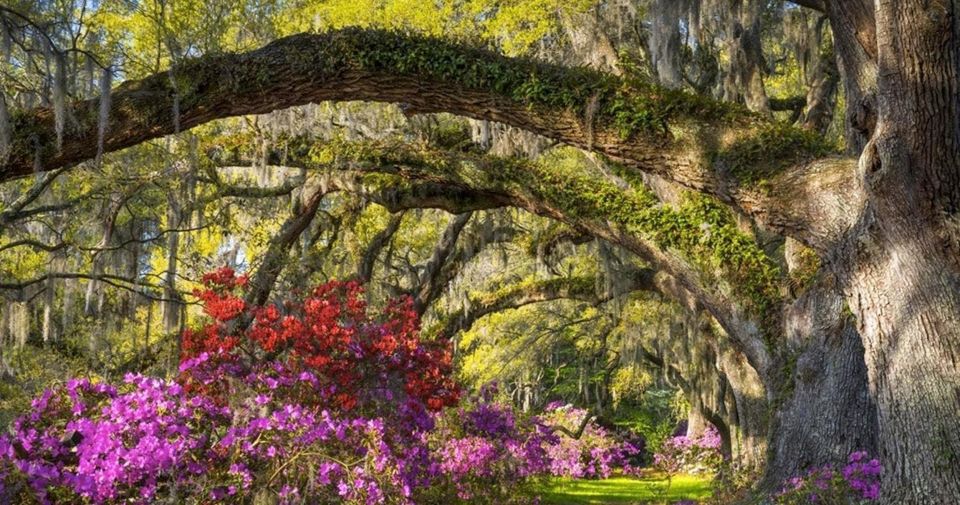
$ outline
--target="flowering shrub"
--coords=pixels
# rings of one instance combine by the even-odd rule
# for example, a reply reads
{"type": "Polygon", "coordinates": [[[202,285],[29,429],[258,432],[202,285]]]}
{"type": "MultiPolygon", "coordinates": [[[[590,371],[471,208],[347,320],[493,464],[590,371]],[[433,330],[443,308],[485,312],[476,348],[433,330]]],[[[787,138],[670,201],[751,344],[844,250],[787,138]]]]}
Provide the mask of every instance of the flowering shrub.
{"type": "Polygon", "coordinates": [[[880,495],[880,476],[884,470],[878,459],[870,459],[865,451],[857,451],[850,455],[847,463],[839,473],[831,465],[812,469],[804,476],[790,479],[782,492],[777,495],[776,503],[786,505],[795,505],[815,503],[827,505],[843,505],[868,502],[878,500],[880,495]]]}
{"type": "Polygon", "coordinates": [[[530,502],[521,492],[525,483],[544,475],[607,476],[630,451],[592,423],[578,440],[557,436],[549,423],[575,430],[585,412],[570,408],[555,409],[543,419],[517,414],[511,407],[493,402],[493,387],[460,404],[460,390],[451,378],[451,356],[446,343],[420,341],[418,320],[408,300],[391,301],[380,316],[370,315],[358,284],[333,282],[318,287],[304,300],[275,307],[249,307],[242,298],[247,279],[226,268],[204,277],[205,289],[197,293],[211,322],[183,335],[180,373],[173,381],[130,374],[117,386],[78,379],[44,392],[0,439],[0,503],[55,503],[248,502],[377,504],[381,503],[530,502]]]}
{"type": "MultiPolygon", "coordinates": [[[[189,392],[179,384],[135,375],[128,376],[120,389],[74,380],[64,388],[48,391],[34,402],[32,411],[15,422],[11,439],[0,438],[0,452],[6,488],[0,498],[23,503],[31,495],[41,502],[150,503],[161,497],[187,496],[204,499],[242,502],[257,490],[285,496],[289,502],[304,499],[314,503],[384,503],[387,492],[398,497],[397,503],[411,502],[420,469],[410,471],[410,460],[394,449],[405,447],[400,439],[390,433],[382,419],[339,417],[317,407],[281,401],[260,392],[271,388],[292,390],[317,379],[308,373],[295,377],[281,373],[254,373],[241,380],[252,393],[225,406],[202,394],[189,392]]],[[[204,353],[187,365],[200,367],[211,361],[204,353]]]]}
{"type": "MultiPolygon", "coordinates": [[[[619,441],[604,428],[591,421],[586,425],[578,438],[558,434],[558,443],[548,445],[546,449],[550,462],[550,471],[553,475],[577,478],[608,478],[614,469],[621,468],[629,473],[637,470],[628,463],[629,459],[639,453],[640,449],[629,443],[619,441]]],[[[560,426],[573,434],[577,432],[588,412],[568,405],[555,402],[547,405],[546,412],[540,417],[543,423],[552,426],[560,426]]]]}
{"type": "Polygon", "coordinates": [[[417,320],[408,299],[391,302],[380,317],[368,314],[359,284],[334,282],[318,287],[304,300],[277,307],[248,307],[242,297],[247,280],[226,268],[204,277],[205,289],[197,293],[211,322],[202,328],[183,334],[180,374],[174,382],[130,374],[120,387],[77,381],[45,392],[13,426],[9,437],[0,436],[0,502],[153,502],[157,499],[244,502],[264,493],[285,502],[334,503],[413,503],[435,483],[454,478],[457,469],[443,465],[428,438],[441,408],[456,405],[460,393],[451,376],[450,353],[446,343],[420,341],[417,320]]]}
{"type": "Polygon", "coordinates": [[[358,406],[364,407],[364,413],[371,414],[383,407],[390,409],[399,399],[396,395],[409,397],[435,411],[456,404],[460,393],[452,378],[452,356],[448,342],[424,342],[419,339],[419,322],[409,297],[390,302],[379,319],[369,316],[359,283],[332,281],[318,287],[302,302],[286,301],[283,315],[277,306],[247,308],[241,296],[247,280],[226,268],[203,277],[206,288],[197,294],[213,321],[198,331],[188,331],[183,335],[182,360],[207,352],[219,361],[236,362],[254,356],[259,361],[276,361],[292,371],[312,371],[318,380],[312,400],[319,405],[348,411],[358,406]]]}
{"type": "Polygon", "coordinates": [[[518,488],[533,477],[547,474],[550,464],[546,448],[556,444],[559,439],[536,417],[518,415],[510,406],[493,402],[492,397],[496,386],[488,386],[475,398],[456,409],[449,409],[441,416],[431,437],[442,478],[438,480],[440,495],[456,497],[471,502],[508,503],[512,499],[525,503],[530,500],[515,496],[518,488]]]}
{"type": "Polygon", "coordinates": [[[195,458],[211,448],[209,441],[196,435],[206,425],[223,421],[224,410],[203,397],[189,397],[179,385],[129,374],[121,391],[113,387],[76,379],[56,391],[48,390],[33,402],[31,412],[15,421],[13,440],[0,440],[0,453],[6,466],[5,471],[30,487],[40,501],[61,500],[78,495],[97,503],[135,494],[148,501],[164,483],[157,475],[178,473],[185,475],[197,474],[204,469],[195,458]]]}
{"type": "Polygon", "coordinates": [[[660,450],[654,456],[654,466],[665,473],[672,474],[680,472],[695,473],[716,473],[723,460],[720,450],[722,442],[718,431],[711,425],[700,438],[692,439],[685,435],[675,436],[668,439],[663,443],[660,450]]]}

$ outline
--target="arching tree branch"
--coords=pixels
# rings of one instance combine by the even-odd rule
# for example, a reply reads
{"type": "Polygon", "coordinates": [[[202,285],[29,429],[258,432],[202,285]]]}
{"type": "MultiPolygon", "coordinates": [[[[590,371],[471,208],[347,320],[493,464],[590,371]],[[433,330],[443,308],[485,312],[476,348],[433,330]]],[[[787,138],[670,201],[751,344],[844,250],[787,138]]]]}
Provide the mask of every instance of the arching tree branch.
{"type": "MultiPolygon", "coordinates": [[[[459,332],[467,330],[478,320],[487,315],[532,304],[563,299],[581,301],[593,304],[599,304],[610,300],[611,296],[599,295],[596,288],[596,280],[592,277],[560,277],[551,279],[513,286],[489,295],[472,298],[469,310],[459,310],[447,316],[439,334],[451,338],[459,332]]],[[[634,273],[631,291],[657,291],[653,270],[644,269],[634,273]]]]}
{"type": "MultiPolygon", "coordinates": [[[[507,123],[575,146],[599,152],[635,170],[653,173],[692,189],[713,195],[765,224],[818,248],[832,242],[859,214],[859,200],[849,196],[859,189],[853,184],[855,161],[841,158],[819,159],[826,148],[815,136],[761,119],[742,108],[646,84],[634,85],[607,74],[514,58],[432,39],[378,31],[351,29],[320,34],[301,34],[280,39],[260,49],[242,54],[210,55],[180,63],[172,80],[167,71],[136,81],[125,82],[113,92],[104,150],[114,151],[219,118],[260,113],[317,101],[361,100],[400,103],[408,113],[446,112],[507,123]],[[180,115],[176,122],[172,117],[175,101],[180,115]],[[837,198],[822,198],[823,193],[837,194],[837,198]],[[809,204],[815,193],[820,204],[809,204]]],[[[97,113],[99,98],[71,105],[80,127],[66,134],[61,149],[57,149],[53,110],[46,108],[17,112],[13,117],[12,155],[0,169],[0,181],[32,173],[36,158],[44,171],[68,166],[97,156],[98,136],[97,113]]]]}
{"type": "Polygon", "coordinates": [[[635,225],[634,219],[643,219],[651,211],[660,212],[656,201],[595,178],[565,175],[528,161],[447,152],[421,151],[414,147],[393,146],[382,149],[339,149],[334,146],[333,152],[367,153],[333,160],[330,165],[319,165],[309,156],[289,160],[292,165],[324,173],[323,181],[332,189],[354,192],[395,212],[407,208],[440,208],[452,213],[511,206],[564,223],[575,230],[623,247],[647,261],[658,270],[670,276],[676,293],[695,298],[698,305],[715,317],[757,371],[773,373],[774,361],[768,349],[763,324],[740,303],[702,282],[700,273],[673,250],[661,246],[635,225]]]}

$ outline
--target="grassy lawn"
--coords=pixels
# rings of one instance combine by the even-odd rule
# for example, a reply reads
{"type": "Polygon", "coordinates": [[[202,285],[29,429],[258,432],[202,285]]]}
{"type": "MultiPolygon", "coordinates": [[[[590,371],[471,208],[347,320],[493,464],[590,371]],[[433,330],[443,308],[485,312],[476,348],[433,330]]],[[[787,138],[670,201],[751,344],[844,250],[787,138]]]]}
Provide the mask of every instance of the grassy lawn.
{"type": "Polygon", "coordinates": [[[667,480],[654,476],[641,478],[617,477],[601,480],[587,480],[555,479],[546,483],[540,492],[544,505],[619,504],[673,503],[682,500],[700,500],[710,497],[710,477],[680,475],[673,478],[668,485],[667,480]]]}

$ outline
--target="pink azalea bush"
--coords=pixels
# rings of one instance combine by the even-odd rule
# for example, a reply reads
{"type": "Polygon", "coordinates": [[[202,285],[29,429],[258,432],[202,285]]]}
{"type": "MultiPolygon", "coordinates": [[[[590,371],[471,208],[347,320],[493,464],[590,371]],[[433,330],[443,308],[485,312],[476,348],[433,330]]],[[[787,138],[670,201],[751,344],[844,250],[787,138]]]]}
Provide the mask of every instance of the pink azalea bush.
{"type": "Polygon", "coordinates": [[[883,471],[883,467],[878,459],[870,458],[864,450],[850,454],[847,464],[838,472],[832,465],[811,469],[806,475],[791,478],[776,498],[776,503],[783,505],[805,505],[809,504],[842,505],[873,502],[880,498],[880,477],[883,471]]]}
{"type": "Polygon", "coordinates": [[[723,461],[720,450],[722,442],[718,432],[715,427],[709,426],[702,436],[694,439],[684,435],[668,438],[662,445],[659,451],[654,454],[654,467],[668,474],[683,472],[694,474],[701,473],[717,473],[723,461]]]}
{"type": "Polygon", "coordinates": [[[535,416],[521,416],[512,407],[492,400],[492,389],[488,387],[478,397],[470,399],[458,408],[449,409],[438,417],[437,426],[430,435],[441,477],[435,481],[434,492],[438,497],[451,496],[473,503],[490,501],[494,503],[506,502],[507,497],[548,472],[550,465],[548,449],[558,442],[558,437],[535,416]]]}
{"type": "MultiPolygon", "coordinates": [[[[566,434],[558,435],[558,442],[547,447],[547,453],[550,460],[550,473],[556,476],[579,478],[608,478],[615,469],[622,469],[627,473],[636,473],[639,469],[633,467],[627,462],[641,450],[627,442],[621,442],[607,430],[592,421],[586,425],[578,438],[571,437],[566,434]]],[[[553,426],[562,426],[567,431],[576,434],[586,416],[590,415],[588,411],[567,404],[551,403],[546,408],[546,412],[540,417],[544,423],[553,426]]]]}
{"type": "Polygon", "coordinates": [[[31,411],[14,422],[11,436],[0,436],[0,502],[37,501],[41,503],[151,503],[157,500],[190,497],[193,502],[245,503],[258,494],[274,495],[283,503],[527,503],[526,485],[544,476],[608,477],[628,451],[592,422],[579,440],[556,434],[547,421],[579,424],[583,411],[569,407],[553,411],[546,419],[518,414],[512,407],[494,402],[488,391],[437,414],[408,398],[397,404],[394,414],[368,417],[316,407],[304,399],[317,388],[318,378],[308,370],[295,373],[275,363],[242,370],[202,354],[181,366],[196,384],[207,386],[219,381],[217,392],[231,400],[224,403],[176,382],[131,374],[117,387],[78,379],[46,392],[34,401],[31,411]]]}

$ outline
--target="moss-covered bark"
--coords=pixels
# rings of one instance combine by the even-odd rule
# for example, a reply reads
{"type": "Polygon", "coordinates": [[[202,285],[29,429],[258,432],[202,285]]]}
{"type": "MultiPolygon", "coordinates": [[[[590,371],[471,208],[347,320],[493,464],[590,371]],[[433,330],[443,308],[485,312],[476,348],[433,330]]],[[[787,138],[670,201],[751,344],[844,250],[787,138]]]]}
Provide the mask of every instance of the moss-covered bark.
{"type": "MultiPolygon", "coordinates": [[[[223,117],[260,113],[311,102],[334,100],[360,100],[401,103],[407,112],[447,112],[514,125],[575,146],[600,152],[632,169],[653,173],[698,191],[709,193],[815,246],[824,239],[817,234],[828,216],[770,201],[782,186],[792,190],[812,183],[806,174],[824,168],[813,161],[830,149],[817,136],[791,127],[775,124],[740,107],[681,92],[579,68],[567,68],[525,59],[509,58],[487,51],[434,39],[373,30],[351,29],[320,34],[302,34],[280,39],[260,49],[242,54],[209,55],[179,64],[172,79],[167,71],[136,81],[127,81],[113,91],[103,150],[113,151],[223,117]]],[[[50,170],[94,158],[98,152],[98,99],[71,104],[79,125],[65,132],[59,150],[53,111],[42,109],[15,112],[13,119],[12,153],[0,168],[0,181],[25,175],[36,169],[50,170]]]]}

